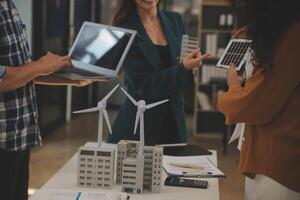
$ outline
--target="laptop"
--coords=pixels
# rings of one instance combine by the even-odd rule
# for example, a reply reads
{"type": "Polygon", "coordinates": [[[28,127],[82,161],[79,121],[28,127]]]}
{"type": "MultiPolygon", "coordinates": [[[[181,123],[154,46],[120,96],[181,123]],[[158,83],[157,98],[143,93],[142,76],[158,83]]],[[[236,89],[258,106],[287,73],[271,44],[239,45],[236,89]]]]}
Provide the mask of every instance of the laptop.
{"type": "Polygon", "coordinates": [[[73,67],[56,73],[58,75],[65,78],[73,80],[86,80],[109,79],[113,79],[117,77],[123,63],[135,37],[137,32],[133,30],[126,29],[89,22],[84,22],[69,53],[73,67]]]}

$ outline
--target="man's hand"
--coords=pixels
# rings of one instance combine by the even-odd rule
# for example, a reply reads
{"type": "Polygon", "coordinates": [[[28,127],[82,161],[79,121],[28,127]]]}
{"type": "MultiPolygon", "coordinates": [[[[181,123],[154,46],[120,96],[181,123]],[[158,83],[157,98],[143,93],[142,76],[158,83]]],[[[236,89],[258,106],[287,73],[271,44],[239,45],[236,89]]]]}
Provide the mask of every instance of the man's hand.
{"type": "Polygon", "coordinates": [[[227,81],[229,89],[235,86],[241,87],[241,84],[242,78],[238,73],[236,70],[236,68],[234,64],[231,64],[229,69],[227,71],[227,81]]]}
{"type": "Polygon", "coordinates": [[[202,64],[203,60],[207,59],[209,55],[208,53],[207,53],[203,55],[202,54],[199,50],[200,49],[196,49],[196,50],[185,57],[183,61],[183,64],[186,70],[198,69],[202,64]]]}
{"type": "Polygon", "coordinates": [[[50,53],[48,53],[48,54],[42,57],[34,63],[36,67],[37,67],[41,70],[38,71],[40,72],[39,74],[43,76],[51,74],[59,70],[67,68],[72,66],[70,57],[68,56],[60,56],[50,53]]]}

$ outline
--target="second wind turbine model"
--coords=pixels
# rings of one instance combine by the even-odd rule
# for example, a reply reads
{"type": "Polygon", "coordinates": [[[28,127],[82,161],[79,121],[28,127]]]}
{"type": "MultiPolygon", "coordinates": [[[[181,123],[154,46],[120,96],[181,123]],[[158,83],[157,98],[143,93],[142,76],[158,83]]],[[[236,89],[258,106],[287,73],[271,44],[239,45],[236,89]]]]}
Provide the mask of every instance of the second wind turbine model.
{"type": "Polygon", "coordinates": [[[103,138],[103,116],[105,120],[109,130],[110,134],[112,134],[111,126],[109,120],[108,114],[106,110],[107,102],[107,101],[112,95],[119,86],[119,84],[114,88],[102,99],[102,100],[98,102],[97,107],[92,108],[74,112],[74,114],[84,113],[97,112],[98,110],[99,114],[98,131],[98,147],[101,147],[103,138]]]}
{"type": "Polygon", "coordinates": [[[135,125],[134,134],[136,134],[138,124],[140,121],[140,142],[139,151],[139,155],[143,155],[144,151],[144,145],[145,141],[144,134],[144,112],[149,109],[153,108],[169,101],[168,99],[154,103],[147,105],[146,106],[146,102],[143,100],[139,100],[138,102],[132,97],[121,87],[121,89],[124,93],[135,106],[137,106],[137,112],[136,116],[135,125]]]}

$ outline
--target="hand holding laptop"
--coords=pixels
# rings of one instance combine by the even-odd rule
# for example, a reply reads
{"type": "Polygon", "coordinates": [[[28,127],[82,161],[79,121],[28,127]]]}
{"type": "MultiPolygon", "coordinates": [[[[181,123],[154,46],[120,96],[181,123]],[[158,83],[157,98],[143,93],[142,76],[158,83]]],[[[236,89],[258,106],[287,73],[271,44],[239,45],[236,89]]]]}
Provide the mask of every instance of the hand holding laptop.
{"type": "Polygon", "coordinates": [[[40,75],[42,76],[51,74],[59,70],[64,69],[70,68],[72,66],[70,57],[68,56],[61,56],[53,54],[49,52],[48,54],[42,57],[38,60],[35,62],[35,66],[39,68],[40,70],[40,75]]]}
{"type": "Polygon", "coordinates": [[[48,52],[47,55],[46,55],[42,57],[34,63],[34,66],[39,68],[40,72],[38,78],[37,76],[34,80],[36,84],[44,85],[61,86],[68,86],[83,87],[90,84],[94,82],[95,81],[87,80],[79,80],[75,81],[60,77],[54,74],[53,73],[59,70],[64,69],[72,68],[71,58],[68,56],[61,56],[48,52]]]}

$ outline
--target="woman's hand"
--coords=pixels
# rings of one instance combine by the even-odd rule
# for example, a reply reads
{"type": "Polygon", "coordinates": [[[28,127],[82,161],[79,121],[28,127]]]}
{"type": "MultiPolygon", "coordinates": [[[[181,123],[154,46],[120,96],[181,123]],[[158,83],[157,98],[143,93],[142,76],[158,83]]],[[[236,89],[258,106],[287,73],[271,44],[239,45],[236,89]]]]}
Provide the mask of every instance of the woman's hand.
{"type": "Polygon", "coordinates": [[[227,81],[229,89],[235,86],[241,87],[241,84],[242,78],[238,73],[236,70],[236,66],[234,64],[230,64],[230,68],[227,71],[227,81]]]}
{"type": "Polygon", "coordinates": [[[246,26],[243,27],[237,30],[232,33],[232,38],[235,38],[233,39],[237,38],[242,34],[247,33],[248,29],[248,27],[246,26]]]}
{"type": "Polygon", "coordinates": [[[201,53],[199,50],[200,49],[196,49],[196,50],[185,57],[183,61],[183,64],[186,70],[198,69],[202,64],[202,61],[208,58],[209,54],[207,53],[203,55],[201,53]]]}

